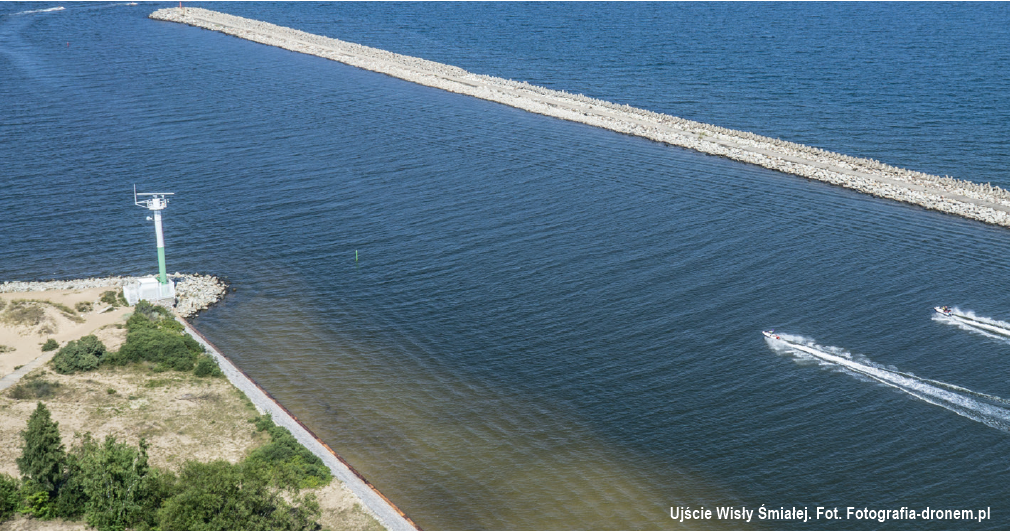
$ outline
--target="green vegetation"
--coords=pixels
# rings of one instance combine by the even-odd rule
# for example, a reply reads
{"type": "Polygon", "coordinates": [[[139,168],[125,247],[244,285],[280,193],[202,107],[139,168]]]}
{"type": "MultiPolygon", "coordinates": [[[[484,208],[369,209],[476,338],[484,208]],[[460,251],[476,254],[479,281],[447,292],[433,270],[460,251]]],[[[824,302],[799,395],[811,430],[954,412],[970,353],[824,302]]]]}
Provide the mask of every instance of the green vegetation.
{"type": "Polygon", "coordinates": [[[328,484],[332,477],[329,470],[318,456],[313,454],[296,440],[286,428],[276,426],[268,414],[251,420],[259,431],[266,431],[271,437],[271,442],[253,451],[247,459],[247,463],[257,468],[276,486],[295,485],[299,488],[314,488],[328,484]]]}
{"type": "Polygon", "coordinates": [[[87,335],[78,340],[69,342],[54,355],[52,362],[55,371],[62,374],[72,374],[76,372],[94,370],[105,360],[107,351],[105,346],[95,335],[87,335]]]}
{"type": "Polygon", "coordinates": [[[41,519],[59,517],[83,520],[100,531],[121,531],[127,529],[172,531],[177,530],[318,530],[319,507],[313,495],[298,496],[296,491],[307,483],[322,485],[330,481],[329,471],[319,463],[306,466],[308,451],[297,444],[288,431],[274,425],[268,416],[253,419],[257,426],[271,435],[272,443],[255,451],[244,462],[233,464],[220,460],[209,463],[190,461],[184,464],[178,477],[148,464],[147,444],[142,438],[137,448],[108,436],[100,443],[88,433],[68,452],[60,441],[58,424],[51,419],[48,409],[40,402],[22,434],[22,455],[17,460],[22,481],[0,474],[0,522],[18,513],[41,519]],[[322,471],[313,470],[314,465],[322,467],[322,471]]]}
{"type": "Polygon", "coordinates": [[[93,304],[90,302],[80,302],[75,305],[76,312],[85,313],[93,311],[93,304]]]}
{"type": "Polygon", "coordinates": [[[41,350],[44,352],[55,350],[59,348],[59,344],[54,338],[49,338],[42,346],[41,350]]]}
{"type": "Polygon", "coordinates": [[[146,301],[140,301],[126,324],[127,332],[126,340],[117,352],[108,352],[105,346],[93,334],[76,341],[71,341],[56,353],[52,362],[55,371],[64,374],[95,370],[103,364],[125,365],[134,363],[147,364],[156,372],[173,370],[186,372],[193,371],[195,375],[202,377],[219,377],[224,376],[214,359],[204,354],[204,348],[193,338],[183,333],[184,326],[173,318],[167,309],[153,305],[146,301]]]}
{"type": "Polygon", "coordinates": [[[0,345],[0,353],[3,353],[12,352],[16,350],[15,348],[7,345],[0,345]]]}
{"type": "Polygon", "coordinates": [[[47,380],[38,378],[26,379],[11,389],[10,393],[10,397],[16,400],[33,399],[42,399],[49,398],[55,395],[55,391],[62,386],[59,382],[51,382],[47,380]]]}
{"type": "Polygon", "coordinates": [[[182,333],[183,327],[178,321],[174,320],[165,308],[153,305],[145,301],[139,301],[133,314],[127,322],[128,333],[126,341],[120,349],[116,358],[118,363],[147,362],[153,364],[156,371],[174,370],[181,371],[192,371],[199,357],[204,351],[203,347],[191,337],[182,333]]]}
{"type": "Polygon", "coordinates": [[[272,488],[265,477],[244,463],[235,465],[220,460],[209,463],[187,462],[181,471],[176,495],[166,501],[158,513],[158,524],[163,531],[182,531],[194,529],[221,530],[239,529],[260,531],[281,530],[315,530],[321,527],[313,521],[319,516],[319,507],[313,497],[301,498],[295,497],[293,505],[284,500],[277,489],[272,488]]]}
{"type": "Polygon", "coordinates": [[[17,509],[20,500],[19,495],[19,482],[14,478],[6,474],[0,474],[0,522],[13,516],[17,509]]]}
{"type": "Polygon", "coordinates": [[[65,305],[57,302],[47,301],[33,301],[39,303],[48,304],[53,307],[57,309],[65,316],[73,321],[79,323],[83,323],[85,319],[78,315],[76,311],[65,305]]]}
{"type": "Polygon", "coordinates": [[[22,299],[13,300],[3,315],[3,320],[8,323],[13,325],[36,326],[40,324],[45,317],[44,309],[41,303],[22,299]]]}
{"type": "Polygon", "coordinates": [[[222,377],[223,373],[215,360],[207,355],[201,355],[197,361],[196,366],[194,370],[194,374],[199,377],[222,377]]]}
{"type": "Polygon", "coordinates": [[[100,300],[104,303],[112,307],[122,306],[126,306],[128,305],[122,290],[109,290],[102,293],[100,300]]]}
{"type": "Polygon", "coordinates": [[[61,312],[64,316],[77,323],[81,323],[85,320],[77,314],[74,310],[63,304],[55,302],[39,300],[20,299],[12,300],[2,317],[5,322],[15,325],[32,326],[37,326],[41,324],[45,321],[45,305],[52,306],[61,312]]]}
{"type": "Polygon", "coordinates": [[[64,482],[63,472],[66,461],[66,453],[60,437],[57,423],[51,419],[50,411],[40,401],[30,417],[26,429],[22,433],[23,444],[21,457],[17,458],[16,463],[24,481],[38,487],[37,493],[46,494],[48,499],[53,499],[64,482]]]}
{"type": "Polygon", "coordinates": [[[150,528],[156,524],[156,512],[162,501],[171,495],[175,476],[148,466],[147,443],[142,438],[137,448],[116,441],[114,436],[106,436],[104,443],[99,443],[86,433],[81,443],[72,450],[68,464],[69,487],[64,499],[76,501],[88,524],[100,530],[121,530],[127,527],[150,528]]]}

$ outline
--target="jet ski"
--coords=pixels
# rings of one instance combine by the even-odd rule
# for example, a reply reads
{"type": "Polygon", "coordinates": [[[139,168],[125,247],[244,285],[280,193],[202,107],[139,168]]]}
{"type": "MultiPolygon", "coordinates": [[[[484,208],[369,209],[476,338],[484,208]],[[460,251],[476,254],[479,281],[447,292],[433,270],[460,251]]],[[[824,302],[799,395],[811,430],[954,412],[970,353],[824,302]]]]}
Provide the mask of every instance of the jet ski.
{"type": "Polygon", "coordinates": [[[941,307],[934,307],[934,310],[938,313],[945,316],[950,316],[953,314],[951,309],[947,306],[943,306],[941,307]]]}
{"type": "Polygon", "coordinates": [[[762,331],[762,334],[766,337],[772,339],[781,340],[781,337],[777,334],[774,333],[774,329],[767,331],[762,331]]]}

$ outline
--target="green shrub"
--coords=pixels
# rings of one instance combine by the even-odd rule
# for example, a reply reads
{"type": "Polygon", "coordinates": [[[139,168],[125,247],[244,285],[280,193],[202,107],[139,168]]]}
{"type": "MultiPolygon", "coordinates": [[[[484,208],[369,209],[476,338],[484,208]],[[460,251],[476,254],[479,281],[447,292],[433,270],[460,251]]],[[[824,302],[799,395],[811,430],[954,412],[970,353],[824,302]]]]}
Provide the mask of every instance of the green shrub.
{"type": "Polygon", "coordinates": [[[299,443],[287,429],[275,425],[267,414],[253,420],[259,431],[266,431],[271,437],[271,442],[252,451],[246,460],[248,465],[264,472],[274,486],[284,488],[315,488],[329,483],[332,475],[321,459],[299,443]]]}
{"type": "Polygon", "coordinates": [[[170,312],[164,307],[152,304],[148,301],[144,300],[140,300],[134,307],[134,316],[141,316],[154,323],[166,318],[170,318],[171,316],[170,312]]]}
{"type": "Polygon", "coordinates": [[[18,480],[6,474],[0,474],[0,523],[13,515],[17,510],[20,498],[20,485],[18,480]]]}
{"type": "Polygon", "coordinates": [[[52,518],[56,516],[56,507],[51,501],[51,497],[45,488],[32,481],[25,481],[20,491],[18,510],[19,513],[43,520],[52,518]]]}
{"type": "Polygon", "coordinates": [[[167,319],[163,319],[158,322],[158,327],[163,330],[179,332],[181,333],[184,329],[184,327],[181,323],[174,319],[169,318],[167,319]]]}
{"type": "Polygon", "coordinates": [[[56,353],[52,361],[54,369],[61,374],[70,374],[80,371],[88,371],[96,369],[101,363],[106,352],[104,344],[93,335],[87,335],[76,341],[71,341],[56,353]]]}
{"type": "Polygon", "coordinates": [[[5,353],[12,352],[16,350],[15,348],[7,345],[4,345],[0,344],[0,353],[5,353]]]}
{"type": "Polygon", "coordinates": [[[54,338],[49,338],[42,346],[41,350],[44,352],[55,350],[59,348],[59,344],[54,338]]]}
{"type": "Polygon", "coordinates": [[[179,333],[153,328],[139,328],[130,331],[125,342],[118,352],[117,361],[121,363],[148,361],[156,364],[156,368],[161,370],[170,369],[182,371],[192,371],[200,351],[194,351],[179,333]]]}
{"type": "Polygon", "coordinates": [[[313,521],[320,515],[318,504],[312,497],[294,499],[294,505],[287,503],[277,490],[270,487],[263,477],[248,468],[219,460],[211,463],[187,462],[183,467],[179,477],[178,492],[166,501],[158,513],[158,525],[162,531],[215,530],[226,530],[237,529],[257,531],[277,530],[282,531],[317,530],[321,527],[313,521]]]}
{"type": "MultiPolygon", "coordinates": [[[[155,371],[173,370],[184,371],[193,370],[199,356],[205,349],[193,338],[182,333],[183,326],[171,316],[167,309],[151,304],[146,301],[139,301],[135,307],[134,313],[127,321],[128,332],[126,341],[117,354],[116,361],[121,364],[146,361],[155,364],[155,371]]],[[[213,368],[205,366],[201,371],[210,371],[208,375],[214,374],[213,368]]]]}
{"type": "Polygon", "coordinates": [[[194,374],[199,377],[222,377],[223,373],[215,360],[207,355],[201,355],[197,361],[196,366],[194,370],[194,374]]]}
{"type": "Polygon", "coordinates": [[[117,295],[117,291],[121,294],[121,290],[109,290],[102,293],[100,299],[103,303],[107,304],[113,307],[126,304],[120,304],[120,299],[123,295],[117,295]]]}
{"type": "Polygon", "coordinates": [[[75,305],[76,311],[82,313],[91,312],[93,309],[93,304],[90,302],[80,302],[75,305]]]}

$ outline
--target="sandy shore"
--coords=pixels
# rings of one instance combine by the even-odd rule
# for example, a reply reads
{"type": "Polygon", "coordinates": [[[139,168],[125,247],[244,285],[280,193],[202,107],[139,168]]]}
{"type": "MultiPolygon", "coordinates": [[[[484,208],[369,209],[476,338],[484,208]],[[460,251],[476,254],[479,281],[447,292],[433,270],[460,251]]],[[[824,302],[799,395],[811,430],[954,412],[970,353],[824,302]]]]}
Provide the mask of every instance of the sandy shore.
{"type": "Polygon", "coordinates": [[[325,58],[424,85],[503,104],[540,114],[599,127],[756,165],[848,188],[879,197],[900,201],[997,225],[1010,227],[1010,193],[998,187],[898,168],[873,160],[848,156],[812,147],[693,121],[628,106],[496,77],[474,74],[460,68],[209,10],[188,7],[157,10],[150,15],[152,19],[182,23],[221,32],[252,41],[325,58]]]}
{"type": "Polygon", "coordinates": [[[16,300],[45,301],[34,305],[42,312],[37,324],[24,323],[19,325],[0,318],[0,344],[6,352],[0,353],[0,390],[8,387],[10,378],[4,378],[14,373],[16,367],[30,369],[49,360],[56,351],[44,353],[40,350],[47,339],[52,338],[62,346],[69,341],[94,333],[111,349],[116,349],[122,341],[113,325],[124,323],[126,314],[133,310],[125,307],[111,308],[99,300],[102,293],[115,288],[103,287],[94,288],[5,293],[0,293],[0,300],[7,312],[16,300]],[[45,303],[54,303],[73,309],[80,303],[91,303],[91,310],[82,312],[74,312],[79,322],[54,305],[45,303]]]}
{"type": "MultiPolygon", "coordinates": [[[[59,426],[65,446],[72,446],[76,434],[90,432],[101,441],[107,434],[134,445],[142,437],[149,441],[151,464],[174,470],[187,460],[237,462],[268,439],[247,420],[261,412],[270,412],[277,424],[289,428],[298,440],[327,463],[336,478],[330,485],[315,490],[322,512],[318,523],[334,531],[374,531],[381,529],[416,531],[414,526],[351,468],[207,342],[209,353],[217,358],[228,379],[206,378],[172,371],[157,373],[141,367],[104,367],[84,374],[60,375],[45,365],[57,351],[41,352],[45,340],[52,338],[61,345],[93,333],[112,351],[121,347],[127,333],[123,326],[134,308],[108,305],[100,300],[104,291],[117,290],[126,276],[46,282],[7,282],[0,285],[0,375],[0,440],[9,443],[0,446],[0,473],[18,476],[15,460],[20,452],[20,434],[36,405],[35,398],[16,397],[17,384],[32,380],[46,381],[54,391],[43,399],[59,426]]],[[[47,521],[20,518],[0,523],[0,531],[64,531],[89,529],[83,522],[47,521]]],[[[181,317],[185,328],[202,342],[206,341],[181,317]]]]}

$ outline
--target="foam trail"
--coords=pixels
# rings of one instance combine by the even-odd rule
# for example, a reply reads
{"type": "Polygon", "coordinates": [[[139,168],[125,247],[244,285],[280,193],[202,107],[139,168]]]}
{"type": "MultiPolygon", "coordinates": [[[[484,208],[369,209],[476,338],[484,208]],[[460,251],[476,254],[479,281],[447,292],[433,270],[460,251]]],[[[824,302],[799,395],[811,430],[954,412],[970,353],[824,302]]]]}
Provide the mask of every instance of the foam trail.
{"type": "Polygon", "coordinates": [[[1010,400],[1000,397],[978,392],[959,386],[877,366],[870,361],[855,361],[849,353],[836,348],[820,346],[802,337],[779,334],[780,339],[765,338],[770,347],[778,351],[790,352],[812,357],[818,361],[871,379],[904,392],[928,403],[942,407],[962,416],[1001,430],[1010,432],[1010,409],[999,404],[1010,404],[1010,400]]]}
{"type": "Polygon", "coordinates": [[[13,15],[21,15],[37,13],[51,12],[64,10],[65,8],[61,6],[57,6],[59,7],[55,7],[44,9],[32,10],[13,13],[13,15]]]}
{"type": "Polygon", "coordinates": [[[966,312],[954,307],[950,316],[946,316],[939,314],[935,314],[934,320],[959,326],[961,328],[978,333],[986,336],[1005,340],[1010,337],[1010,323],[1003,321],[977,316],[972,312],[966,312]]]}

